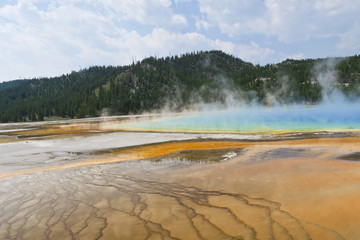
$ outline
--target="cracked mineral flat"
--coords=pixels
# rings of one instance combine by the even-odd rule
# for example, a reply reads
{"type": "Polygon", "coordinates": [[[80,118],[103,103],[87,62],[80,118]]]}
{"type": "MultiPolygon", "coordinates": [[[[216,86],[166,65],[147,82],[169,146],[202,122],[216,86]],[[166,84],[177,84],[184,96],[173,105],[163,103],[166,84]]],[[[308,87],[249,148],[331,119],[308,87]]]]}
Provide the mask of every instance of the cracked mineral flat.
{"type": "Polygon", "coordinates": [[[0,239],[360,239],[360,204],[360,164],[358,157],[360,150],[360,136],[355,133],[266,134],[229,134],[158,132],[129,132],[116,129],[119,119],[106,120],[48,122],[32,124],[7,124],[0,127],[0,239]]]}

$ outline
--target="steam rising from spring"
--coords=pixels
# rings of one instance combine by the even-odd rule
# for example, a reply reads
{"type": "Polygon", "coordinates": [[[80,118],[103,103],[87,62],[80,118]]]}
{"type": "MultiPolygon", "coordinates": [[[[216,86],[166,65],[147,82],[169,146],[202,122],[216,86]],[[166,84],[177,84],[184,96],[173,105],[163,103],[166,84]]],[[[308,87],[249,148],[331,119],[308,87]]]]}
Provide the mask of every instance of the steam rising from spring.
{"type": "MultiPolygon", "coordinates": [[[[256,103],[246,104],[241,100],[241,92],[239,98],[239,92],[233,93],[224,82],[225,87],[222,93],[227,96],[225,104],[196,104],[193,109],[198,111],[185,113],[147,120],[134,121],[123,124],[121,128],[136,130],[175,131],[204,132],[241,132],[245,133],[274,132],[305,132],[328,131],[356,131],[360,130],[360,105],[358,101],[349,102],[346,98],[336,87],[337,83],[337,75],[335,68],[337,61],[336,59],[330,59],[316,65],[313,70],[313,75],[322,88],[322,99],[321,103],[314,105],[299,104],[285,105],[276,101],[276,97],[269,94],[266,97],[271,100],[272,107],[260,105],[256,103]]],[[[221,81],[225,81],[221,77],[221,81]]]]}

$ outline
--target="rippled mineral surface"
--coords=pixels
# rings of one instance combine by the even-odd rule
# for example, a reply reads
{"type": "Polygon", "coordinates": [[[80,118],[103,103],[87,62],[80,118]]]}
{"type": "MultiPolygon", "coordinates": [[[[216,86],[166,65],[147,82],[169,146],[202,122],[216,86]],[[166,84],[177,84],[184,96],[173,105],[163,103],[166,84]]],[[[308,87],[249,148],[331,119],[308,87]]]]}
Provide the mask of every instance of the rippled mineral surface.
{"type": "Polygon", "coordinates": [[[0,239],[304,239],[360,239],[360,139],[358,133],[328,133],[269,135],[205,134],[130,132],[116,131],[116,118],[106,122],[92,119],[84,121],[67,121],[51,123],[0,125],[0,239]]]}

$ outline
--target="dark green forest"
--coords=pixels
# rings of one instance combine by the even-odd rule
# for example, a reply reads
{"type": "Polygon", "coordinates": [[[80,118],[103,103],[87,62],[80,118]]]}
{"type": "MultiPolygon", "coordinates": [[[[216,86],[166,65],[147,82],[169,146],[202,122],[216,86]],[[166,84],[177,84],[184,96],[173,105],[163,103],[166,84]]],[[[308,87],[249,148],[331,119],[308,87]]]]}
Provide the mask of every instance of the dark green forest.
{"type": "Polygon", "coordinates": [[[342,92],[348,99],[356,99],[360,94],[360,56],[337,58],[294,60],[286,60],[277,64],[269,64],[264,66],[254,65],[220,51],[209,51],[205,52],[197,52],[163,58],[157,58],[151,57],[127,66],[95,66],[56,77],[19,80],[0,83],[0,122],[38,121],[57,118],[78,118],[98,116],[105,112],[111,115],[127,115],[160,110],[165,107],[173,111],[180,111],[198,103],[210,103],[225,104],[229,94],[236,100],[248,103],[253,102],[266,105],[271,105],[275,102],[279,104],[301,103],[306,104],[314,104],[322,101],[322,78],[326,77],[330,79],[336,89],[342,92]]]}

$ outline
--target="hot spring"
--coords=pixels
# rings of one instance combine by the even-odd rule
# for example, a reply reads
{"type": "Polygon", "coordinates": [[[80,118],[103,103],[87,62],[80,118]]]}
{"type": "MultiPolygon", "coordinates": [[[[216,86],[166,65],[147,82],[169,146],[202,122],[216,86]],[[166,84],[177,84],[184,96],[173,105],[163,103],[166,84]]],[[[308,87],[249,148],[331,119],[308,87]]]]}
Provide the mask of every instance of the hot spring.
{"type": "Polygon", "coordinates": [[[351,103],[342,103],[340,104],[328,104],[309,106],[304,105],[283,107],[264,107],[258,106],[254,107],[230,108],[223,110],[195,112],[197,113],[171,114],[166,116],[147,118],[145,119],[141,118],[135,121],[127,121],[121,124],[122,129],[141,131],[163,131],[186,132],[206,132],[251,133],[303,132],[332,131],[356,131],[360,130],[360,108],[359,104],[351,103]]]}

